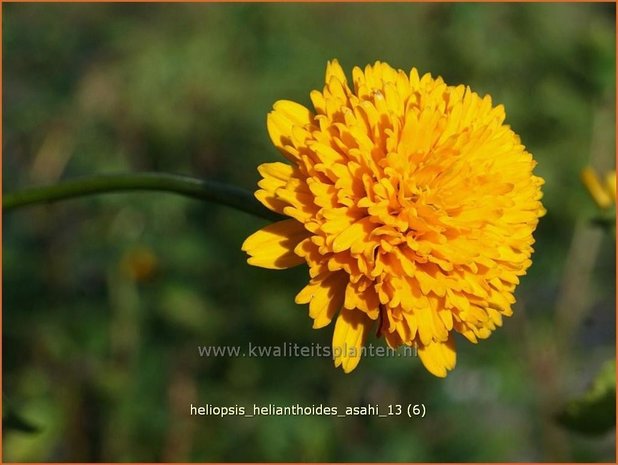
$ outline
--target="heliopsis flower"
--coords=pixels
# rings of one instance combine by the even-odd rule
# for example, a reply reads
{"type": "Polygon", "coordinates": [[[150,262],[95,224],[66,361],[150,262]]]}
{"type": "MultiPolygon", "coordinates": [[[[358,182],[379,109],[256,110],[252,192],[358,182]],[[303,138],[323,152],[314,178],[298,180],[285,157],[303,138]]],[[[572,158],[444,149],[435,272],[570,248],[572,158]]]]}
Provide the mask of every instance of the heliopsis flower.
{"type": "Polygon", "coordinates": [[[481,97],[464,85],[450,86],[428,74],[421,76],[414,67],[408,74],[379,61],[365,69],[353,68],[351,84],[336,60],[327,64],[325,88],[311,92],[312,109],[288,100],[277,101],[267,119],[268,135],[287,161],[262,164],[258,169],[262,176],[256,196],[267,208],[289,217],[255,232],[242,244],[252,265],[278,270],[307,263],[311,280],[296,296],[296,303],[308,305],[314,328],[326,327],[335,318],[333,341],[334,363],[348,373],[358,365],[367,335],[374,329],[393,349],[403,344],[416,347],[421,361],[430,372],[443,378],[455,365],[455,331],[474,343],[489,336],[512,311],[515,286],[531,264],[533,232],[545,210],[540,202],[542,179],[532,174],[535,162],[505,121],[504,107],[492,105],[490,96],[481,97]]]}

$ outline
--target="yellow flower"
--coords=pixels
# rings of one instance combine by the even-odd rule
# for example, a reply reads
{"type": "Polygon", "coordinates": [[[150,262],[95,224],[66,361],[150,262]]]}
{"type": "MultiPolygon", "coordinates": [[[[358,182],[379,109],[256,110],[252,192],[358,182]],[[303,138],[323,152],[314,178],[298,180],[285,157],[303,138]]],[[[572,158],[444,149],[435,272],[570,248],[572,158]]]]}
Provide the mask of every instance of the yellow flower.
{"type": "Polygon", "coordinates": [[[590,167],[587,167],[582,170],[581,175],[582,181],[588,190],[591,196],[599,208],[606,209],[610,207],[615,203],[616,193],[616,174],[615,170],[607,173],[605,177],[605,185],[601,184],[598,176],[594,169],[590,167]]]}
{"type": "Polygon", "coordinates": [[[444,377],[456,364],[453,332],[458,332],[474,343],[485,338],[512,313],[513,291],[531,263],[533,232],[545,210],[540,202],[542,179],[531,174],[536,163],[511,128],[503,124],[505,114],[502,105],[493,107],[490,96],[480,97],[464,85],[450,86],[426,73],[422,78],[414,67],[408,74],[379,61],[363,70],[355,66],[351,88],[337,60],[327,63],[325,90],[310,92],[314,111],[292,101],[277,101],[266,122],[273,143],[290,163],[264,163],[258,169],[262,176],[256,196],[269,209],[291,217],[255,232],[242,244],[252,265],[279,270],[307,262],[311,279],[295,298],[298,304],[308,303],[314,329],[324,327],[336,318],[333,339],[334,363],[348,373],[358,365],[367,335],[374,326],[390,347],[416,346],[422,363],[434,375],[444,377]]]}

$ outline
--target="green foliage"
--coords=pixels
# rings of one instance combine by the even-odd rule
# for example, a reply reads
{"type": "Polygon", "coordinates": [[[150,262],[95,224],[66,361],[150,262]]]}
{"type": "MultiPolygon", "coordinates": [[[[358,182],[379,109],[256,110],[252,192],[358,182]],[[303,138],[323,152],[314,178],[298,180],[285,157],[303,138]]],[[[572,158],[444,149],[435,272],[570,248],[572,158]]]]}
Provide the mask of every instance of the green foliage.
{"type": "Polygon", "coordinates": [[[10,403],[5,396],[3,399],[3,409],[2,426],[4,432],[15,431],[25,433],[35,433],[39,431],[38,428],[16,411],[15,407],[10,403]]]}
{"type": "Polygon", "coordinates": [[[616,361],[608,361],[595,378],[587,391],[579,398],[571,400],[557,417],[560,423],[574,431],[594,435],[605,433],[616,426],[616,361]]]}

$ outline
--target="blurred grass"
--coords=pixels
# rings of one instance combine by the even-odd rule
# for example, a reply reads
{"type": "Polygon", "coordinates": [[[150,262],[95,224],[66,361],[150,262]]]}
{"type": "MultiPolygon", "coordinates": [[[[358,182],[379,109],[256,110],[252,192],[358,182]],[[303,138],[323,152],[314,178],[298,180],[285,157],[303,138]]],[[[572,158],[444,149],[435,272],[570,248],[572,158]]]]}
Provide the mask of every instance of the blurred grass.
{"type": "Polygon", "coordinates": [[[433,379],[415,359],[366,359],[347,377],[324,359],[199,359],[197,344],[329,344],[332,329],[312,331],[307,309],[292,302],[307,276],[304,268],[277,272],[248,267],[239,244],[264,222],[239,212],[160,194],[137,194],[86,199],[12,213],[3,218],[3,341],[4,393],[21,416],[41,429],[36,435],[4,430],[4,461],[588,461],[614,461],[615,435],[589,439],[562,430],[552,419],[561,402],[582,391],[606,358],[615,356],[615,241],[586,226],[597,210],[578,181],[581,168],[591,163],[600,171],[615,167],[615,6],[611,4],[138,4],[44,5],[8,4],[3,6],[3,191],[91,173],[149,170],[191,174],[254,189],[258,163],[279,159],[265,131],[265,115],[278,98],[309,104],[308,91],[322,86],[325,61],[337,57],[349,74],[353,66],[383,60],[396,67],[441,75],[449,84],[463,83],[505,105],[509,122],[539,162],[537,173],[546,179],[544,203],[549,213],[539,225],[534,265],[519,287],[517,312],[492,338],[475,347],[459,340],[458,368],[445,380],[433,379]],[[188,404],[319,404],[404,403],[421,401],[429,409],[425,420],[361,418],[335,420],[317,417],[229,419],[188,417],[188,404]],[[127,260],[146,251],[157,266],[144,276],[127,273],[127,260]],[[582,316],[567,334],[561,320],[573,310],[582,316]],[[566,288],[576,295],[557,310],[566,288]],[[590,257],[586,273],[578,273],[583,255],[590,257]],[[595,254],[585,248],[595,242],[595,254]]]}

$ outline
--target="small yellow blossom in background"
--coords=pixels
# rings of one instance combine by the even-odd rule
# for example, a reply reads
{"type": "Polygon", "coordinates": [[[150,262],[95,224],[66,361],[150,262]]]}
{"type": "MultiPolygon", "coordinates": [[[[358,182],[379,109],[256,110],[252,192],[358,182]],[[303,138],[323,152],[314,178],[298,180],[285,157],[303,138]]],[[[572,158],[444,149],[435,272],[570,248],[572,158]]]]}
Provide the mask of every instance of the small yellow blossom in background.
{"type": "Polygon", "coordinates": [[[464,85],[450,86],[428,74],[421,76],[414,67],[408,74],[379,61],[363,69],[354,67],[351,86],[337,60],[327,63],[325,89],[310,93],[314,111],[292,101],[277,101],[266,121],[272,141],[289,163],[264,163],[258,169],[262,177],[256,197],[269,208],[290,218],[264,227],[246,239],[242,248],[249,254],[248,264],[280,270],[307,262],[311,281],[296,297],[297,304],[308,304],[314,328],[322,328],[335,319],[333,342],[335,365],[350,373],[358,364],[366,337],[373,327],[393,349],[403,344],[417,347],[422,364],[434,375],[443,377],[456,366],[454,331],[475,343],[489,336],[512,311],[514,289],[531,264],[533,232],[545,211],[540,201],[542,180],[531,173],[536,163],[509,126],[504,124],[504,106],[493,106],[490,96],[481,97],[464,85]]]}
{"type": "Polygon", "coordinates": [[[120,263],[120,267],[124,274],[133,281],[138,282],[143,282],[152,279],[157,273],[159,266],[159,260],[150,248],[143,246],[136,246],[124,253],[120,263]]]}
{"type": "Polygon", "coordinates": [[[599,178],[599,177],[593,168],[587,167],[581,171],[581,179],[591,196],[600,209],[607,209],[615,204],[616,194],[616,174],[615,170],[606,173],[603,185],[599,178]]]}

